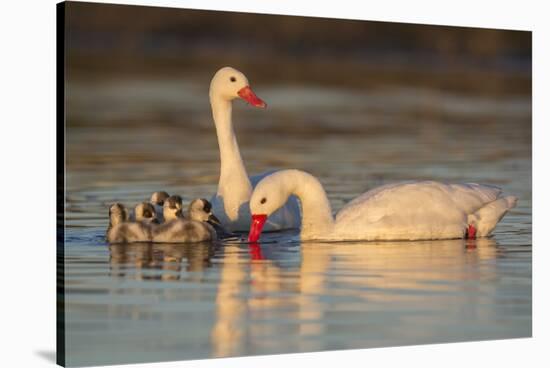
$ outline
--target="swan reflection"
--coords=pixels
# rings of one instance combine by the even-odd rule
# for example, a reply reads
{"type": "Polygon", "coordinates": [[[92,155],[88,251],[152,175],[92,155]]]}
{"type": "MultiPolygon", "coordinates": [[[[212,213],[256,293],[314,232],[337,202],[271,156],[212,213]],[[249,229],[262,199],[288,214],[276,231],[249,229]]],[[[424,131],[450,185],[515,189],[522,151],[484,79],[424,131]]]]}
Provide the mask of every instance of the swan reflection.
{"type": "MultiPolygon", "coordinates": [[[[424,309],[434,313],[447,304],[450,293],[463,294],[468,291],[472,295],[466,307],[459,303],[444,310],[449,315],[464,313],[463,308],[477,308],[478,304],[488,303],[485,299],[496,297],[496,286],[489,284],[469,284],[468,280],[490,279],[497,276],[493,260],[498,254],[497,243],[493,238],[408,242],[370,242],[336,243],[305,242],[299,245],[301,263],[287,265],[284,260],[286,244],[251,244],[247,253],[238,247],[225,247],[220,281],[216,302],[216,315],[211,337],[213,356],[218,357],[246,354],[246,347],[261,346],[265,352],[273,347],[282,352],[322,350],[330,346],[329,335],[334,334],[327,321],[333,320],[336,313],[360,313],[370,321],[358,321],[358,325],[372,323],[371,319],[386,308],[397,308],[405,302],[420,310],[424,309]],[[427,305],[426,293],[433,295],[427,305]],[[275,319],[281,323],[266,323],[275,319]],[[280,335],[288,336],[281,342],[280,335]]],[[[418,341],[418,335],[427,339],[437,335],[436,322],[431,329],[428,315],[422,331],[401,331],[396,334],[405,340],[418,341]]],[[[480,308],[479,318],[490,318],[480,308]]],[[[361,347],[362,342],[358,339],[353,346],[361,347]]]]}
{"type": "MultiPolygon", "coordinates": [[[[491,237],[471,240],[328,243],[315,242],[256,244],[226,244],[222,246],[207,244],[122,244],[109,246],[111,275],[127,279],[193,283],[209,282],[200,287],[202,298],[214,298],[215,306],[211,314],[210,347],[213,358],[248,354],[251,348],[266,352],[319,351],[337,344],[351,348],[377,345],[437,341],[441,320],[457,321],[467,319],[482,323],[498,318],[498,310],[489,306],[497,304],[499,282],[496,258],[506,254],[491,237]],[[214,286],[206,276],[206,270],[211,267],[219,269],[214,286]],[[357,336],[356,340],[347,338],[350,328],[357,336]],[[330,321],[349,321],[340,325],[330,321]],[[379,336],[373,343],[372,336],[379,336]]],[[[163,289],[162,298],[178,300],[187,295],[184,290],[176,286],[163,289]]],[[[147,312],[135,306],[135,318],[146,318],[147,312]]]]}

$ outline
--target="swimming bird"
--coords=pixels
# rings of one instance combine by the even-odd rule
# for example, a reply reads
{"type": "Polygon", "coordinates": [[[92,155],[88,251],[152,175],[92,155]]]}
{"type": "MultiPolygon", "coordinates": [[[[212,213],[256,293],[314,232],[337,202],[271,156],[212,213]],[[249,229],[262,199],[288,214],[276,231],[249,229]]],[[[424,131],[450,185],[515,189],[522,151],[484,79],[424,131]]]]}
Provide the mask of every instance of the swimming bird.
{"type": "Polygon", "coordinates": [[[119,203],[115,203],[109,207],[109,221],[108,230],[117,225],[123,222],[129,221],[130,216],[128,211],[125,206],[119,203]]]}
{"type": "Polygon", "coordinates": [[[160,225],[151,227],[151,237],[153,242],[178,243],[200,242],[207,241],[214,241],[218,239],[216,231],[210,222],[217,224],[220,221],[211,213],[211,206],[208,201],[201,199],[196,199],[191,202],[186,213],[186,217],[183,216],[181,210],[181,203],[179,210],[176,203],[172,208],[170,204],[172,196],[165,203],[165,217],[167,221],[160,225]]]}
{"type": "Polygon", "coordinates": [[[142,242],[151,241],[150,225],[145,222],[130,222],[128,211],[125,206],[119,203],[115,203],[109,207],[109,217],[110,221],[106,236],[109,243],[121,243],[142,242]]]}
{"type": "Polygon", "coordinates": [[[155,212],[159,221],[159,223],[164,222],[163,212],[163,208],[164,202],[169,196],[168,192],[162,191],[156,191],[151,195],[150,202],[154,207],[155,208],[155,212]]]}
{"type": "Polygon", "coordinates": [[[330,204],[322,184],[314,176],[299,170],[283,170],[268,176],[260,181],[254,190],[250,202],[252,221],[249,234],[249,241],[254,242],[258,240],[267,217],[284,204],[290,195],[296,195],[301,202],[302,214],[302,223],[300,235],[301,240],[403,240],[440,239],[483,237],[490,234],[504,215],[517,204],[517,198],[513,196],[502,196],[501,189],[493,186],[470,183],[466,184],[446,184],[434,181],[423,181],[389,184],[368,191],[350,202],[333,217],[330,204]]]}
{"type": "MultiPolygon", "coordinates": [[[[168,221],[162,224],[156,224],[145,214],[142,221],[133,222],[129,220],[128,210],[120,203],[113,204],[109,210],[110,223],[107,232],[107,240],[111,243],[151,242],[174,243],[184,243],[210,241],[214,241],[218,238],[215,230],[209,222],[218,223],[217,219],[211,212],[211,205],[202,199],[197,199],[191,202],[188,212],[188,218],[183,218],[181,211],[181,196],[172,196],[165,201],[165,215],[168,221]]],[[[146,204],[152,207],[151,203],[143,202],[146,204]]],[[[148,207],[141,204],[137,207],[148,207]]],[[[140,210],[136,210],[136,214],[140,214],[140,210]]]]}
{"type": "Polygon", "coordinates": [[[182,210],[182,200],[181,196],[177,195],[173,195],[169,197],[164,201],[163,210],[163,214],[164,222],[168,222],[177,218],[183,217],[182,210]]]}
{"type": "Polygon", "coordinates": [[[190,202],[187,211],[183,215],[184,218],[192,220],[208,222],[213,225],[217,225],[222,226],[219,220],[212,212],[212,204],[207,200],[202,198],[198,198],[190,202]]]}
{"type": "Polygon", "coordinates": [[[189,219],[193,219],[199,221],[205,221],[211,225],[216,232],[218,240],[236,240],[240,237],[237,234],[227,231],[217,217],[213,214],[212,210],[212,206],[210,202],[203,198],[199,198],[201,199],[196,199],[189,204],[188,210],[184,212],[183,217],[189,219]]]}
{"type": "MultiPolygon", "coordinates": [[[[254,107],[265,108],[266,104],[251,89],[247,77],[239,71],[230,67],[224,67],[218,70],[211,81],[209,95],[219,146],[221,166],[217,192],[211,200],[215,213],[220,219],[225,228],[232,231],[246,231],[250,225],[249,201],[254,185],[269,173],[249,178],[241,156],[232,123],[232,99],[241,98],[254,107]]],[[[265,226],[266,230],[277,230],[293,228],[300,228],[300,217],[299,206],[296,198],[292,197],[287,204],[272,215],[265,226]]]]}
{"type": "Polygon", "coordinates": [[[146,202],[141,202],[136,206],[134,211],[135,217],[135,221],[141,222],[143,221],[149,223],[160,223],[160,221],[158,220],[155,208],[152,203],[146,202]]]}

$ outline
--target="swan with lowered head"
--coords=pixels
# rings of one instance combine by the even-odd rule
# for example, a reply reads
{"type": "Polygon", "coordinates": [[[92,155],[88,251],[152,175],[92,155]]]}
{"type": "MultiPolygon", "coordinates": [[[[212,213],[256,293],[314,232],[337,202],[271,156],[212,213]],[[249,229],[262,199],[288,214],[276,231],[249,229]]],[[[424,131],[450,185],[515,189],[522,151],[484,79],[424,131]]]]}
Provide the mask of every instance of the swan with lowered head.
{"type": "MultiPolygon", "coordinates": [[[[219,145],[221,166],[217,193],[212,199],[213,208],[224,226],[231,231],[247,231],[250,225],[249,201],[253,187],[266,174],[249,178],[242,159],[233,128],[232,117],[232,99],[241,98],[254,107],[264,108],[266,105],[251,89],[247,78],[242,72],[230,67],[223,67],[215,74],[210,85],[209,97],[219,145]]],[[[266,230],[279,230],[293,228],[299,228],[300,222],[299,206],[296,198],[292,197],[288,202],[272,215],[265,226],[266,230]]]]}
{"type": "Polygon", "coordinates": [[[282,170],[266,177],[259,182],[251,196],[250,205],[252,220],[248,241],[253,242],[258,240],[267,217],[284,204],[290,195],[296,195],[301,202],[302,214],[302,223],[300,235],[302,240],[402,240],[441,239],[482,237],[490,234],[507,211],[516,206],[517,198],[513,196],[502,197],[499,187],[477,184],[447,184],[431,181],[389,184],[368,191],[350,202],[333,217],[329,201],[321,183],[313,176],[300,170],[282,170]]]}

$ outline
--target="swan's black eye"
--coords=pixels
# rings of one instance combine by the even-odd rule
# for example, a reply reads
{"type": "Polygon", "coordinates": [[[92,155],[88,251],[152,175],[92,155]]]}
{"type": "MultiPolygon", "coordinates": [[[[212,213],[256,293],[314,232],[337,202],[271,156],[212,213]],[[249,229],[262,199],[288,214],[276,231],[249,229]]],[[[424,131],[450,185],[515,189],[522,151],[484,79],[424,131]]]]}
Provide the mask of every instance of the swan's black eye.
{"type": "Polygon", "coordinates": [[[267,202],[265,201],[267,201],[265,197],[261,199],[260,203],[263,204],[267,202]]]}
{"type": "Polygon", "coordinates": [[[230,79],[231,82],[235,82],[236,80],[237,79],[233,76],[231,76],[230,79]]]}

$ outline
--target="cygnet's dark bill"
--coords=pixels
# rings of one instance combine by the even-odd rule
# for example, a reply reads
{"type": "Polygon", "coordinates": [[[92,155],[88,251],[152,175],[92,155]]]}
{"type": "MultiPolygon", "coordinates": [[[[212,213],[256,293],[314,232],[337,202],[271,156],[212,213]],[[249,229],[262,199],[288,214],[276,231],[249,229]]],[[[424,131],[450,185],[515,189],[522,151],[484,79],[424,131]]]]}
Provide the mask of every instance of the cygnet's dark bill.
{"type": "Polygon", "coordinates": [[[218,239],[224,241],[235,241],[240,242],[242,241],[242,237],[241,235],[237,233],[229,232],[225,229],[219,220],[215,215],[211,214],[210,215],[207,221],[209,224],[213,226],[218,236],[218,239]]]}
{"type": "Polygon", "coordinates": [[[214,214],[210,214],[207,221],[209,223],[212,225],[216,225],[222,227],[222,225],[220,221],[214,214]]]}

